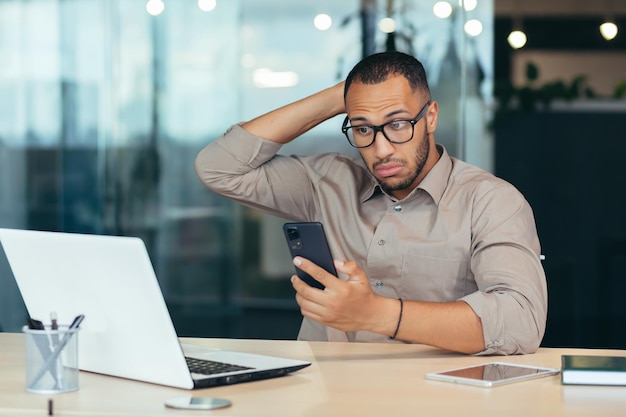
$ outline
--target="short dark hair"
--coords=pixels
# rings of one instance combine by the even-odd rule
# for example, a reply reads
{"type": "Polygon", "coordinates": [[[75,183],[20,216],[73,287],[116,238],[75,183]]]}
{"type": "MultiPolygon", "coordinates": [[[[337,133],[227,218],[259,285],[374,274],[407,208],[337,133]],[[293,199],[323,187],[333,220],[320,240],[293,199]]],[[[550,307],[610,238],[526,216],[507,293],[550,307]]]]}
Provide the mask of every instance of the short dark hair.
{"type": "Polygon", "coordinates": [[[400,75],[407,79],[413,92],[420,90],[426,94],[428,99],[430,99],[430,91],[428,85],[425,69],[419,60],[412,56],[401,52],[393,51],[373,54],[366,57],[354,66],[346,78],[344,90],[344,99],[347,94],[349,88],[354,81],[366,84],[378,84],[383,82],[392,75],[400,75]]]}

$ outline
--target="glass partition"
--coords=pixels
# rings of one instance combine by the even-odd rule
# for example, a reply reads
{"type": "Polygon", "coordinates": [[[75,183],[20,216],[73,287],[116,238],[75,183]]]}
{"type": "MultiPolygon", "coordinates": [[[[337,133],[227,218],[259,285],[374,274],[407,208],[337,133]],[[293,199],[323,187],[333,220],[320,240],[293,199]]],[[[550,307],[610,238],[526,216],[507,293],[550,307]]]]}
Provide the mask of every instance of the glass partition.
{"type": "MultiPolygon", "coordinates": [[[[198,151],[231,125],[315,92],[341,80],[363,54],[393,48],[414,54],[426,65],[434,99],[440,102],[440,119],[436,138],[450,153],[491,170],[491,136],[486,127],[490,117],[493,70],[493,0],[439,2],[432,0],[379,1],[367,0],[296,2],[285,0],[58,0],[1,0],[0,5],[0,97],[0,227],[137,236],[145,241],[179,335],[284,338],[295,338],[301,320],[289,281],[292,269],[280,227],[282,220],[239,206],[205,189],[195,176],[192,163],[198,151]]],[[[342,119],[334,118],[283,148],[282,152],[307,154],[323,150],[355,153],[339,132],[342,119]]],[[[6,273],[0,277],[0,325],[3,330],[19,330],[25,312],[6,273]]]]}

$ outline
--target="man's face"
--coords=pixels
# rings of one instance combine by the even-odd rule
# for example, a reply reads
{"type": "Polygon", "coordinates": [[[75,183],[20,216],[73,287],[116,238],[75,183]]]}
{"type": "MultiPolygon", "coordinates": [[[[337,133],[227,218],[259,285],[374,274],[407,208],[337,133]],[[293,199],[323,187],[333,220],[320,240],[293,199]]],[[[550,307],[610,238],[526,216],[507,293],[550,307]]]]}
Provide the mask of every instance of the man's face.
{"type": "MultiPolygon", "coordinates": [[[[438,106],[436,102],[432,102],[422,119],[415,124],[413,138],[406,143],[398,144],[389,142],[381,132],[377,132],[375,140],[371,146],[358,149],[369,171],[376,177],[384,190],[399,199],[406,197],[422,180],[438,160],[439,155],[435,147],[433,134],[436,127],[438,106]]],[[[407,80],[401,76],[392,76],[380,84],[368,85],[356,82],[351,85],[346,96],[346,110],[351,126],[370,125],[376,126],[396,120],[409,120],[414,119],[427,102],[428,98],[422,93],[412,91],[407,80]]]]}

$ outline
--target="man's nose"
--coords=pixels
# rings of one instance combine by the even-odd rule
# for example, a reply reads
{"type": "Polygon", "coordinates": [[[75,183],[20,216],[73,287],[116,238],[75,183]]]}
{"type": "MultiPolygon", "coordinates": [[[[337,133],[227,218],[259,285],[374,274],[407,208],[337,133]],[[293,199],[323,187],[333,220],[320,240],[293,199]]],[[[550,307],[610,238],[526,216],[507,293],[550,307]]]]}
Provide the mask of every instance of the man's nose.
{"type": "Polygon", "coordinates": [[[392,143],[386,138],[381,130],[375,132],[374,141],[372,146],[374,147],[375,155],[379,158],[384,158],[394,153],[395,149],[392,143]]]}

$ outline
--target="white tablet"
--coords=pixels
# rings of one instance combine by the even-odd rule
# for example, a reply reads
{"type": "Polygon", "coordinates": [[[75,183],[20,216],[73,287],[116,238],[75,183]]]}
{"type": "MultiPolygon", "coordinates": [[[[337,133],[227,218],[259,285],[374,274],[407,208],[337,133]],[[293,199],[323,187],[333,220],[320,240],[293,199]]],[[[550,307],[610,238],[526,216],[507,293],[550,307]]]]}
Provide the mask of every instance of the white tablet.
{"type": "Polygon", "coordinates": [[[443,381],[487,387],[491,387],[531,379],[558,374],[560,371],[559,369],[500,362],[492,362],[479,365],[425,374],[426,379],[443,381]]]}

